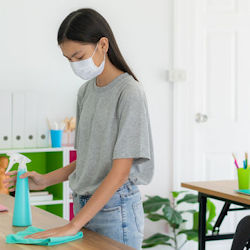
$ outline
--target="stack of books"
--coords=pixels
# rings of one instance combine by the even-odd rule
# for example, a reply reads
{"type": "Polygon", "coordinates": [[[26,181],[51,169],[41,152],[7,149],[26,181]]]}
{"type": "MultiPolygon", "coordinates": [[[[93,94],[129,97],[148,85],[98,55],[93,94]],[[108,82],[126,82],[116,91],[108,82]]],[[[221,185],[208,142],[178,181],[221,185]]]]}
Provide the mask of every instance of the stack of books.
{"type": "Polygon", "coordinates": [[[40,192],[34,191],[36,192],[30,192],[30,200],[31,202],[40,201],[52,201],[53,199],[53,194],[49,194],[49,192],[47,191],[38,191],[40,192]]]}

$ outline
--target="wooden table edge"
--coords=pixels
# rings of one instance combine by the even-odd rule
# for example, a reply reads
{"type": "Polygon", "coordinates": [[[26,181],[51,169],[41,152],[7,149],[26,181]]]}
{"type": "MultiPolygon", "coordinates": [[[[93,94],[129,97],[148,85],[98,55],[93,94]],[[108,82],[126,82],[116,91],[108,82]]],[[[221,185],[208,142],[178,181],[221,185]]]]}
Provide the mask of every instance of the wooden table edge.
{"type": "Polygon", "coordinates": [[[232,201],[234,201],[240,203],[244,205],[250,205],[250,199],[245,199],[245,195],[241,194],[235,194],[238,196],[235,196],[225,193],[218,191],[209,190],[209,189],[203,187],[199,187],[195,186],[195,183],[201,183],[199,182],[193,182],[188,183],[183,182],[181,183],[181,187],[182,187],[194,190],[204,194],[210,195],[219,198],[226,199],[232,201]]]}

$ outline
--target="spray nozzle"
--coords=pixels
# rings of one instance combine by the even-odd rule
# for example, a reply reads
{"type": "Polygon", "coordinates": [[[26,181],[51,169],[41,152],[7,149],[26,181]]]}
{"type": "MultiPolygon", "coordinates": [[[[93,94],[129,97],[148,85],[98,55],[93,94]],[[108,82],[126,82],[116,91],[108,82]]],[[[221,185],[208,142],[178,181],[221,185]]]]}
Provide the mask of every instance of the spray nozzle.
{"type": "Polygon", "coordinates": [[[25,156],[21,154],[12,152],[10,152],[6,154],[10,157],[9,159],[9,163],[7,168],[5,172],[6,173],[10,170],[15,163],[19,163],[18,171],[22,169],[27,171],[26,163],[32,162],[31,161],[31,160],[25,156]]]}

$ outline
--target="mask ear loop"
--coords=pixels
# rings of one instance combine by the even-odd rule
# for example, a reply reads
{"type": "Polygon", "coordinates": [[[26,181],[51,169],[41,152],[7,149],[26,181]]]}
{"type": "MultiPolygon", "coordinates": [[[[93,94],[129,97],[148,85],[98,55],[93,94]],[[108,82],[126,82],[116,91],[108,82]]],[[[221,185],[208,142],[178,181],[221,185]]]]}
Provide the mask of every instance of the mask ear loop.
{"type": "Polygon", "coordinates": [[[97,48],[98,42],[93,53],[91,57],[92,58],[97,48]]]}
{"type": "MultiPolygon", "coordinates": [[[[91,57],[92,58],[97,48],[97,46],[99,42],[98,42],[93,53],[91,57]]],[[[102,60],[105,60],[105,51],[104,54],[104,59],[102,60]]]]}

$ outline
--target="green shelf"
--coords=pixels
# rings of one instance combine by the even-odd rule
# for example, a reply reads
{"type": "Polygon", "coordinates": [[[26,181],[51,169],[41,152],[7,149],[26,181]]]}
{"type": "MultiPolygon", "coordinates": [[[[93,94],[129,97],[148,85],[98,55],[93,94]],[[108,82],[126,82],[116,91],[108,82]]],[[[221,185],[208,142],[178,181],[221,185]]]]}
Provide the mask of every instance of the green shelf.
{"type": "Polygon", "coordinates": [[[44,210],[54,214],[58,216],[63,217],[63,205],[61,204],[53,204],[49,205],[39,205],[35,206],[38,207],[44,210]]]}
{"type": "MultiPolygon", "coordinates": [[[[31,163],[28,163],[27,166],[28,171],[35,171],[41,174],[45,174],[49,172],[53,171],[63,166],[63,151],[53,151],[51,152],[32,152],[20,153],[22,154],[30,159],[31,159],[31,163]]],[[[63,183],[58,183],[60,184],[53,185],[44,189],[45,190],[49,192],[51,194],[53,194],[53,200],[63,200],[63,183]]],[[[61,217],[63,217],[63,204],[51,204],[47,205],[34,205],[36,206],[61,217]]],[[[18,164],[14,164],[11,170],[9,171],[17,170],[18,164]]],[[[9,157],[5,154],[0,154],[0,156],[4,156],[9,157]]]]}

